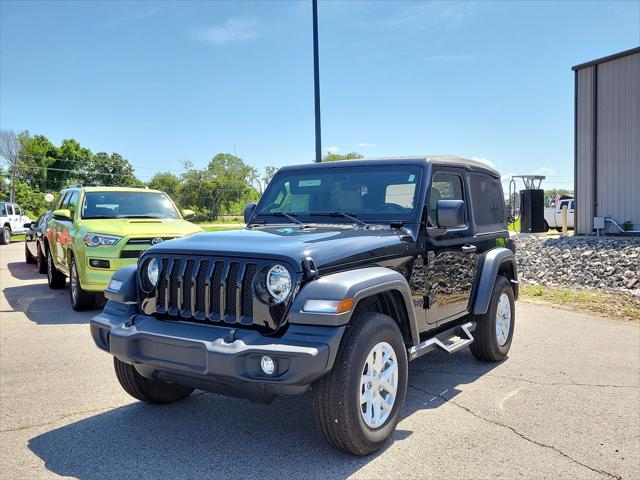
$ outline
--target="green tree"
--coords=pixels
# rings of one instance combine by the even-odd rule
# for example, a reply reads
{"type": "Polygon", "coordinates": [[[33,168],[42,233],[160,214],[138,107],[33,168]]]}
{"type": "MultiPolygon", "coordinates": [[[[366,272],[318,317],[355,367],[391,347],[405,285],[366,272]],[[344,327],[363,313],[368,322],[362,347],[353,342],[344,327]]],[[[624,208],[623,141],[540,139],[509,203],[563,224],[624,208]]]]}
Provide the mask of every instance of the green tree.
{"type": "Polygon", "coordinates": [[[168,194],[174,201],[178,201],[179,196],[182,186],[180,178],[172,173],[168,172],[158,172],[146,183],[149,188],[162,191],[168,194]]]}
{"type": "Polygon", "coordinates": [[[133,167],[127,160],[117,153],[108,154],[104,152],[99,152],[92,156],[92,158],[87,162],[83,172],[83,181],[90,185],[117,186],[140,186],[144,184],[135,177],[133,167]]]}
{"type": "Polygon", "coordinates": [[[344,160],[359,159],[364,158],[362,154],[355,152],[351,152],[344,154],[339,154],[329,152],[322,157],[322,162],[330,162],[344,160]]]}

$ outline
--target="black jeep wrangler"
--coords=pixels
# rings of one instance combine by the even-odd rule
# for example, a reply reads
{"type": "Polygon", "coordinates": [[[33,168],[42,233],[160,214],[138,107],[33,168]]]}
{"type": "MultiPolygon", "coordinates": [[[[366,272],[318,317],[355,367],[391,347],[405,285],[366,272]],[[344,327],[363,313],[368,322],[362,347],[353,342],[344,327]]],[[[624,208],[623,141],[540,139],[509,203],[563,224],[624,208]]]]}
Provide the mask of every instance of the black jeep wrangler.
{"type": "Polygon", "coordinates": [[[135,398],[151,403],[170,403],[186,398],[195,388],[270,403],[280,394],[299,394],[312,389],[317,425],[332,446],[353,454],[367,455],[382,447],[400,420],[407,388],[408,361],[436,348],[452,353],[468,345],[478,359],[495,362],[505,359],[512,343],[518,287],[514,250],[507,231],[500,175],[485,164],[455,157],[423,157],[348,161],[287,167],[277,172],[258,204],[246,206],[244,230],[197,234],[190,237],[164,242],[145,251],[137,264],[116,271],[106,291],[107,305],[91,322],[91,332],[97,346],[113,355],[116,374],[123,388],[135,398]]]}

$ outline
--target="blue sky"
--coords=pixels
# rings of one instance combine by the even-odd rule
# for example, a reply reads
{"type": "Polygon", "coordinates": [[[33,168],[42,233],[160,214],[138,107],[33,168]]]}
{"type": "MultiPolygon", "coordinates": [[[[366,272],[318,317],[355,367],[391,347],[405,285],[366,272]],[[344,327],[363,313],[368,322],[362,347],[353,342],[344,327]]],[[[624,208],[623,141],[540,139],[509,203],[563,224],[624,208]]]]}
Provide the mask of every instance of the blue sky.
{"type": "MultiPolygon", "coordinates": [[[[310,2],[32,2],[2,1],[0,5],[0,127],[47,135],[55,143],[72,136],[94,151],[121,152],[136,168],[136,173],[145,180],[157,170],[181,171],[181,161],[188,160],[201,167],[217,152],[235,152],[255,167],[307,162],[314,157],[313,90],[310,2]]],[[[448,153],[487,159],[503,173],[541,173],[551,175],[545,186],[571,187],[573,171],[573,65],[640,45],[640,1],[604,2],[319,2],[323,151],[358,151],[368,156],[448,153]]]]}

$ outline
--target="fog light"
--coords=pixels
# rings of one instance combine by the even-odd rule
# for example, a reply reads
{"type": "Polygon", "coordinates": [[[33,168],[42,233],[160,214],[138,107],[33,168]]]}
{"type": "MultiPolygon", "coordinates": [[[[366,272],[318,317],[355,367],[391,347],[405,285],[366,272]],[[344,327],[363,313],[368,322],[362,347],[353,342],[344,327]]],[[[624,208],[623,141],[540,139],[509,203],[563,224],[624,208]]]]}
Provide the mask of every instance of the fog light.
{"type": "Polygon", "coordinates": [[[94,268],[110,268],[110,263],[108,260],[94,259],[90,259],[89,262],[90,266],[94,268]]]}
{"type": "Polygon", "coordinates": [[[274,374],[276,370],[276,364],[274,360],[269,356],[264,355],[266,356],[262,356],[261,361],[261,368],[264,373],[265,374],[270,376],[274,374]]]}

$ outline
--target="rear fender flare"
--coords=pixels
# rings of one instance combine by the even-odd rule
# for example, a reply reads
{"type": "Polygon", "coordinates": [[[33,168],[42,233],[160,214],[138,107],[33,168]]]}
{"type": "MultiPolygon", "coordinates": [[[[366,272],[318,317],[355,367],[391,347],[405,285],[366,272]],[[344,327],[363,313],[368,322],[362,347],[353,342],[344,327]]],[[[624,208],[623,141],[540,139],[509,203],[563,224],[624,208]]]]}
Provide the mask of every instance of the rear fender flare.
{"type": "Polygon", "coordinates": [[[514,253],[510,250],[501,246],[500,248],[495,248],[483,254],[479,262],[481,270],[479,278],[477,282],[471,311],[475,315],[481,315],[487,312],[491,299],[496,279],[502,266],[508,265],[513,273],[513,277],[509,280],[517,282],[516,266],[514,253]]]}

